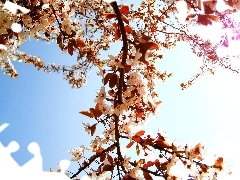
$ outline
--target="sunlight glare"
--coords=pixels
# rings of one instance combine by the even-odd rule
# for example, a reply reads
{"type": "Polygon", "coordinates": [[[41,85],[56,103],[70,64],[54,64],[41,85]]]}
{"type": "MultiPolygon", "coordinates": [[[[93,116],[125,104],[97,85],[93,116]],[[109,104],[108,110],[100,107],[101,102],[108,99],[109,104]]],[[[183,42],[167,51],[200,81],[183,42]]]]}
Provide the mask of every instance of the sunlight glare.
{"type": "MultiPolygon", "coordinates": [[[[218,56],[222,57],[227,55],[231,56],[235,56],[240,54],[239,48],[240,46],[240,40],[235,39],[239,34],[235,33],[239,31],[239,29],[236,29],[236,32],[234,32],[234,29],[227,28],[229,29],[225,29],[225,33],[226,33],[228,38],[228,42],[229,46],[227,47],[219,47],[217,50],[217,52],[218,56]]],[[[240,12],[236,12],[230,16],[232,17],[231,18],[235,20],[236,22],[240,22],[240,12]]]]}
{"type": "Polygon", "coordinates": [[[224,1],[225,0],[217,0],[216,9],[218,12],[222,12],[228,9],[230,9],[230,6],[227,5],[224,1]]]}
{"type": "MultiPolygon", "coordinates": [[[[223,22],[212,22],[212,25],[208,25],[208,26],[192,24],[189,28],[189,30],[190,34],[194,35],[195,34],[199,35],[203,40],[210,40],[210,41],[213,45],[217,44],[221,41],[225,34],[227,33],[229,46],[227,47],[218,47],[217,51],[217,55],[221,57],[229,55],[232,56],[240,54],[239,49],[240,45],[240,41],[236,40],[232,40],[232,37],[236,36],[236,34],[234,34],[232,29],[224,29],[222,23],[223,22]]],[[[178,10],[177,17],[180,24],[182,24],[186,21],[186,17],[190,14],[192,13],[194,14],[196,12],[188,12],[187,6],[186,2],[182,1],[176,1],[176,6],[178,10]]],[[[226,4],[223,0],[218,0],[216,5],[216,9],[220,12],[222,12],[226,10],[227,9],[231,9],[231,7],[226,4]]],[[[230,16],[230,18],[237,22],[240,22],[240,12],[238,11],[237,11],[230,16]]],[[[198,13],[203,14],[204,14],[204,10],[203,9],[198,13]]],[[[204,0],[200,3],[202,3],[207,0],[204,0]]]]}
{"type": "Polygon", "coordinates": [[[178,12],[176,15],[176,17],[177,17],[180,24],[181,24],[185,23],[187,15],[188,15],[187,6],[186,2],[184,1],[178,1],[177,0],[176,5],[178,12]]]}
{"type": "Polygon", "coordinates": [[[80,179],[83,180],[90,180],[92,179],[88,176],[84,176],[80,179]]]}

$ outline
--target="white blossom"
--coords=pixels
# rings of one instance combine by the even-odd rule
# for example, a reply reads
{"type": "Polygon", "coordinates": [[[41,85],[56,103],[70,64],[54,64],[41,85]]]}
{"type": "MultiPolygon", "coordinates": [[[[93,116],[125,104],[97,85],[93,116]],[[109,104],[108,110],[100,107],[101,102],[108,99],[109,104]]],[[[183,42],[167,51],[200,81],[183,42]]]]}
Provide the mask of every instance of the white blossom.
{"type": "Polygon", "coordinates": [[[71,160],[72,161],[79,161],[81,158],[83,156],[85,147],[82,145],[81,144],[80,148],[76,148],[72,150],[68,150],[68,153],[74,156],[71,160]]]}
{"type": "Polygon", "coordinates": [[[136,86],[140,84],[142,84],[141,76],[140,76],[138,72],[132,72],[128,74],[130,75],[128,80],[126,81],[130,84],[128,85],[136,85],[136,86]]]}
{"type": "Polygon", "coordinates": [[[86,123],[82,122],[82,123],[84,126],[85,131],[90,135],[91,135],[91,131],[89,123],[86,123]]]}
{"type": "Polygon", "coordinates": [[[110,106],[104,103],[100,103],[99,109],[100,109],[103,114],[110,114],[108,115],[113,114],[114,109],[112,104],[111,106],[110,106]]]}
{"type": "Polygon", "coordinates": [[[98,96],[97,97],[94,101],[94,102],[98,103],[102,103],[104,99],[105,101],[106,97],[105,86],[101,86],[103,87],[101,89],[97,91],[98,96]]]}
{"type": "Polygon", "coordinates": [[[110,66],[116,66],[120,68],[123,68],[123,66],[121,62],[121,61],[122,60],[117,57],[110,55],[108,55],[109,59],[107,61],[110,66]]]}
{"type": "Polygon", "coordinates": [[[92,139],[90,146],[89,146],[85,149],[90,150],[92,151],[95,152],[98,150],[99,150],[100,146],[101,148],[103,144],[101,139],[98,135],[93,141],[92,139]]]}

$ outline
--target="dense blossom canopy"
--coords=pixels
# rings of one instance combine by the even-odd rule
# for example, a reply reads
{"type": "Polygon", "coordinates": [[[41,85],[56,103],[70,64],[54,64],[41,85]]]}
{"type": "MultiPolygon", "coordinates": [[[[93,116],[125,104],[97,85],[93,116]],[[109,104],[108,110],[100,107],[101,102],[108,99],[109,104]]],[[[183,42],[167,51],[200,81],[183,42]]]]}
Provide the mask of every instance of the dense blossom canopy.
{"type": "Polygon", "coordinates": [[[74,87],[79,88],[84,85],[89,71],[94,65],[99,71],[98,75],[102,78],[102,86],[97,92],[97,96],[94,100],[95,106],[86,111],[80,111],[80,113],[94,119],[95,123],[83,123],[84,128],[88,135],[93,136],[91,143],[69,151],[73,157],[71,161],[78,161],[81,167],[69,177],[74,178],[84,171],[93,179],[144,179],[151,180],[155,176],[164,179],[178,179],[182,177],[174,171],[174,167],[182,165],[186,170],[184,178],[193,177],[198,180],[208,176],[212,179],[216,179],[219,171],[223,170],[223,157],[216,157],[215,164],[205,164],[203,151],[205,147],[200,143],[192,147],[187,145],[181,146],[167,141],[161,132],[153,136],[144,129],[144,125],[151,115],[156,113],[161,102],[155,89],[156,78],[164,81],[172,75],[156,68],[156,61],[163,58],[163,51],[176,46],[177,42],[183,41],[189,43],[194,54],[204,60],[199,72],[186,83],[181,83],[181,88],[185,89],[194,83],[196,79],[208,71],[214,74],[214,65],[219,65],[233,72],[238,73],[231,65],[231,60],[239,56],[219,56],[217,52],[219,48],[227,48],[230,42],[239,40],[239,23],[234,18],[238,13],[239,3],[234,1],[196,1],[192,0],[176,1],[142,0],[135,4],[124,4],[120,1],[88,0],[15,0],[11,1],[0,2],[2,9],[0,13],[0,65],[4,73],[15,79],[18,75],[11,61],[15,60],[33,65],[38,69],[47,72],[62,72],[65,78],[74,87]],[[34,38],[48,43],[53,42],[58,44],[60,50],[71,55],[78,53],[77,63],[71,66],[47,64],[39,57],[28,54],[19,50],[20,46],[25,43],[27,38],[34,38]],[[220,33],[218,42],[204,38],[191,31],[191,27],[208,27],[218,24],[220,33]],[[100,55],[105,51],[109,50],[114,43],[122,41],[122,48],[117,55],[109,54],[108,58],[102,59],[100,55]],[[122,152],[121,148],[135,148],[136,156],[130,157],[122,152]],[[101,134],[95,135],[96,129],[100,127],[104,127],[101,134]],[[94,154],[87,159],[84,155],[85,150],[94,154]],[[154,154],[155,160],[149,160],[149,154],[154,154]]]}

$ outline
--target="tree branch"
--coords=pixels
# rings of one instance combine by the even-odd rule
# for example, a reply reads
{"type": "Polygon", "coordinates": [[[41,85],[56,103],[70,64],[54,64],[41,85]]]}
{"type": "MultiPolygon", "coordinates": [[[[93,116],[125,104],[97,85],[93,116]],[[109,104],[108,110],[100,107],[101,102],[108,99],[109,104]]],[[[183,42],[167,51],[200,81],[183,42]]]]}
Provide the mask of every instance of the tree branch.
{"type": "Polygon", "coordinates": [[[50,4],[50,6],[52,10],[56,20],[59,26],[60,32],[61,33],[63,37],[65,37],[63,32],[61,28],[61,24],[57,18],[56,12],[53,6],[50,4]]]}
{"type": "Polygon", "coordinates": [[[78,169],[77,173],[76,173],[72,176],[69,178],[72,179],[77,176],[80,172],[84,170],[93,162],[103,154],[107,152],[115,146],[118,144],[116,143],[115,143],[113,144],[106,149],[105,149],[100,153],[95,155],[93,158],[89,159],[89,162],[87,163],[83,166],[78,169]]]}
{"type": "MultiPolygon", "coordinates": [[[[115,103],[115,107],[114,108],[120,104],[124,103],[123,102],[122,95],[122,91],[124,82],[125,66],[128,52],[128,48],[127,37],[123,21],[121,17],[121,14],[116,1],[115,1],[111,3],[111,5],[116,15],[116,16],[122,37],[123,45],[122,49],[123,53],[122,58],[122,62],[123,68],[120,68],[119,73],[120,71],[120,75],[118,87],[118,94],[117,92],[118,99],[118,103],[115,103]]],[[[115,139],[117,142],[117,150],[118,158],[121,164],[122,169],[125,173],[126,171],[124,167],[121,162],[123,161],[123,158],[121,152],[119,139],[120,137],[119,130],[118,125],[119,127],[119,116],[115,115],[115,139]]],[[[118,170],[118,173],[120,173],[119,165],[117,166],[118,170]]],[[[120,179],[120,176],[119,177],[120,179]]]]}
{"type": "MultiPolygon", "coordinates": [[[[162,174],[163,173],[159,174],[158,171],[152,171],[142,167],[139,167],[142,171],[147,172],[150,174],[154,175],[155,176],[162,177],[166,178],[166,175],[162,174]]],[[[137,164],[129,161],[130,164],[135,167],[137,166],[137,164]]]]}
{"type": "MultiPolygon", "coordinates": [[[[118,23],[122,37],[123,45],[122,49],[123,53],[122,58],[122,63],[123,67],[125,67],[128,52],[128,48],[127,37],[123,21],[121,17],[121,15],[117,4],[115,0],[114,2],[111,3],[112,8],[113,8],[117,18],[118,22],[118,23]]],[[[122,91],[124,80],[125,68],[121,68],[120,69],[120,76],[118,90],[118,104],[122,104],[122,91]]]]}

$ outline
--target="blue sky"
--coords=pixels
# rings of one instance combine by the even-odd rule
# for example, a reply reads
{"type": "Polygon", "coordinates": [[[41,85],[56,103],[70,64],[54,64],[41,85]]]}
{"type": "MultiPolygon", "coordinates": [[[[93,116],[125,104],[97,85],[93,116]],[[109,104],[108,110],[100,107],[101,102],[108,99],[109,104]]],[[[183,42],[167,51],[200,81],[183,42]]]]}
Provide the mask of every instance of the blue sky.
{"type": "MultiPolygon", "coordinates": [[[[0,135],[0,140],[5,147],[13,140],[17,141],[20,145],[20,150],[12,155],[19,165],[23,165],[32,158],[27,149],[28,144],[34,141],[38,143],[41,148],[43,160],[43,170],[47,171],[50,167],[56,170],[58,161],[64,159],[71,159],[66,150],[68,150],[90,142],[90,138],[86,133],[82,125],[82,121],[92,123],[92,120],[79,114],[79,111],[88,109],[94,106],[95,90],[101,87],[101,82],[100,78],[96,76],[96,69],[92,69],[86,86],[78,90],[74,89],[64,80],[62,75],[53,73],[49,74],[38,71],[32,66],[16,62],[14,64],[20,76],[16,79],[12,79],[8,76],[0,73],[0,124],[5,123],[11,124],[0,135]]],[[[159,127],[163,127],[171,140],[177,140],[183,144],[189,142],[193,145],[199,142],[203,142],[206,148],[211,150],[216,148],[215,152],[229,156],[229,159],[235,159],[228,150],[234,147],[239,147],[240,137],[239,128],[239,103],[240,98],[239,93],[240,87],[239,76],[233,74],[227,70],[218,69],[215,75],[207,74],[196,82],[193,86],[183,92],[180,87],[180,83],[185,82],[191,78],[198,70],[201,64],[201,60],[191,53],[189,46],[180,43],[177,47],[172,50],[163,52],[165,58],[156,62],[160,70],[174,73],[172,77],[164,82],[158,81],[157,88],[160,95],[159,97],[163,102],[157,117],[152,119],[146,127],[147,131],[155,133],[159,127]],[[231,145],[224,151],[220,151],[219,145],[224,142],[231,145]],[[223,134],[223,138],[217,134],[223,134]]],[[[76,56],[71,57],[69,54],[62,54],[57,45],[53,44],[46,44],[38,41],[31,41],[22,47],[23,50],[33,55],[40,55],[43,60],[57,64],[73,64],[76,60],[76,56]]],[[[70,170],[77,169],[77,165],[72,162],[70,170]]]]}
{"type": "MultiPolygon", "coordinates": [[[[31,158],[31,155],[27,152],[27,147],[30,142],[35,141],[40,145],[43,157],[47,159],[44,164],[44,169],[47,170],[51,167],[55,168],[58,162],[63,158],[69,159],[72,157],[67,154],[68,149],[74,148],[86,143],[88,138],[81,124],[82,120],[88,121],[88,119],[80,115],[79,111],[83,109],[87,109],[93,105],[94,92],[99,86],[101,81],[97,81],[94,72],[89,80],[88,85],[79,90],[72,89],[68,82],[64,80],[62,74],[49,74],[38,71],[32,66],[17,62],[13,64],[18,71],[19,75],[18,79],[12,79],[6,75],[0,73],[1,91],[1,100],[0,104],[1,110],[0,112],[1,122],[5,122],[11,125],[1,133],[1,141],[5,147],[10,141],[15,140],[20,144],[20,150],[12,155],[21,166],[31,158]]],[[[69,64],[74,62],[75,58],[68,55],[63,54],[59,51],[57,46],[47,45],[40,42],[32,42],[23,47],[25,51],[35,55],[40,54],[43,59],[49,61],[53,61],[56,63],[65,63],[69,64]]]]}

